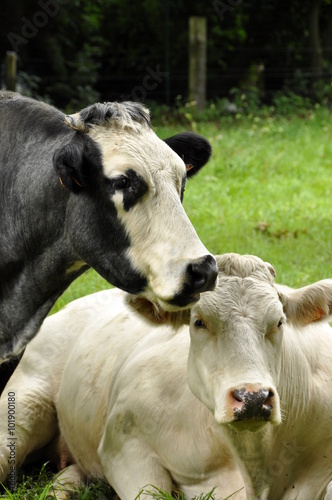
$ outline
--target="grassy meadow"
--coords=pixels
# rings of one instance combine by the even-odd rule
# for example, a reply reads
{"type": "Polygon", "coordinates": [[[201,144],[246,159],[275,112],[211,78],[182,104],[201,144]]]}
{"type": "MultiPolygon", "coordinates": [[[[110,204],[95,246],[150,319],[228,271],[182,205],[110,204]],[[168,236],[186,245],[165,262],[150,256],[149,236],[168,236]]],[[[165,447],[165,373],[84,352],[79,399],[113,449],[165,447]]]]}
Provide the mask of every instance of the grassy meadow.
{"type": "MultiPolygon", "coordinates": [[[[230,252],[255,254],[268,261],[275,267],[278,281],[293,287],[303,286],[323,278],[332,277],[332,132],[331,113],[326,109],[318,108],[298,116],[261,118],[257,116],[222,117],[219,122],[201,123],[188,122],[188,126],[155,126],[156,133],[163,138],[185,129],[193,129],[210,139],[213,149],[213,155],[208,165],[186,185],[184,206],[201,239],[207,248],[215,254],[230,252]]],[[[58,301],[53,312],[59,309],[69,301],[104,288],[110,286],[94,272],[90,270],[73,284],[58,301]]],[[[16,494],[10,495],[4,492],[2,498],[23,499],[46,498],[49,476],[33,481],[40,484],[35,489],[28,477],[20,475],[25,482],[16,494]]],[[[99,483],[82,490],[75,498],[85,499],[110,498],[110,491],[99,483]]],[[[153,498],[171,499],[170,496],[155,494],[153,498]]]]}

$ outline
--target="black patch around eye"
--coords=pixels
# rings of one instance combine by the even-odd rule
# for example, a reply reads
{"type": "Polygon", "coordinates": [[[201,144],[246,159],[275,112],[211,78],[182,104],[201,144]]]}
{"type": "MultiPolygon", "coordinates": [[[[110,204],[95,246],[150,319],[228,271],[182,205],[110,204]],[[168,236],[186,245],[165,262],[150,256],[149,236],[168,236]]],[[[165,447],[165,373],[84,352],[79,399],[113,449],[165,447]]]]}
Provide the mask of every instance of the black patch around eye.
{"type": "Polygon", "coordinates": [[[123,205],[125,210],[128,211],[141,199],[148,190],[148,186],[144,179],[132,169],[130,169],[125,172],[126,177],[128,180],[129,184],[123,192],[123,205]]]}

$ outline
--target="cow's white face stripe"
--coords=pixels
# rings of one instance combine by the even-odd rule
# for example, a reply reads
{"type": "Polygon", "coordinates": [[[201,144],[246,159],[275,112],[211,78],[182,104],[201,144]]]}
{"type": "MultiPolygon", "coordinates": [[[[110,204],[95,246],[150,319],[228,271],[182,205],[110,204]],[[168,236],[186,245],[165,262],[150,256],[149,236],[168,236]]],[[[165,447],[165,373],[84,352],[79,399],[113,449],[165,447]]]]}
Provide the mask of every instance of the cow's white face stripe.
{"type": "Polygon", "coordinates": [[[163,307],[169,308],[168,302],[182,289],[185,270],[188,262],[210,254],[200,241],[181,204],[181,198],[186,170],[186,166],[179,156],[173,151],[150,130],[142,129],[140,134],[126,133],[116,130],[116,132],[96,127],[92,135],[102,149],[104,175],[109,181],[120,176],[129,176],[128,172],[138,177],[132,182],[140,182],[144,185],[143,196],[133,200],[136,202],[126,205],[126,190],[118,190],[112,193],[112,200],[116,208],[118,217],[123,225],[131,243],[126,253],[134,268],[147,279],[146,296],[153,300],[157,299],[163,307]]]}
{"type": "Polygon", "coordinates": [[[142,128],[139,134],[129,133],[122,130],[112,130],[101,127],[94,127],[90,134],[93,139],[98,143],[102,150],[103,158],[104,174],[108,177],[112,177],[117,168],[123,173],[127,168],[132,168],[145,178],[146,181],[150,180],[153,185],[153,178],[156,172],[163,171],[168,172],[168,175],[176,181],[176,179],[182,179],[186,172],[186,168],[184,163],[178,155],[161,140],[157,136],[151,129],[146,129],[142,128]],[[158,151],[158,155],[156,157],[156,151],[158,151]]]}

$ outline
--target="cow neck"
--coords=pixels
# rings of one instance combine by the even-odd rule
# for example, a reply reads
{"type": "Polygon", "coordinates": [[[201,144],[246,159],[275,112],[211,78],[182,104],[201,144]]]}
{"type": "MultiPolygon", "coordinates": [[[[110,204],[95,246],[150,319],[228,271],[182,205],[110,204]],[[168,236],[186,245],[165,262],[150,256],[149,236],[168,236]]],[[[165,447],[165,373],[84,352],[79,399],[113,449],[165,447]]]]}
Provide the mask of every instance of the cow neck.
{"type": "Polygon", "coordinates": [[[245,483],[247,498],[257,498],[257,494],[261,498],[269,498],[264,495],[268,493],[269,484],[272,482],[266,470],[266,450],[270,448],[270,441],[273,430],[270,425],[270,428],[266,428],[254,433],[247,431],[241,432],[237,432],[227,426],[225,435],[230,447],[233,451],[245,483]],[[262,495],[263,491],[266,493],[262,495]]]}
{"type": "MultiPolygon", "coordinates": [[[[308,407],[308,402],[315,396],[312,393],[312,384],[314,368],[312,364],[314,357],[314,351],[311,344],[308,347],[304,341],[305,333],[302,328],[297,330],[292,327],[286,326],[284,331],[281,358],[281,367],[280,380],[277,388],[280,398],[282,411],[285,415],[289,415],[289,418],[297,421],[302,418],[304,412],[308,407]],[[301,393],[301,398],[299,398],[299,389],[301,393]]],[[[318,343],[319,339],[317,337],[317,344],[314,348],[318,347],[318,343]]]]}
{"type": "Polygon", "coordinates": [[[14,351],[15,355],[19,354],[20,349],[19,338],[25,345],[32,339],[39,329],[43,321],[59,297],[71,283],[89,267],[83,263],[74,266],[74,260],[72,256],[64,254],[63,249],[53,248],[61,246],[58,241],[57,245],[53,245],[40,255],[36,256],[29,256],[29,260],[18,262],[7,268],[5,279],[0,279],[0,315],[1,319],[0,330],[1,347],[0,352],[0,362],[6,357],[6,353],[14,351]]]}

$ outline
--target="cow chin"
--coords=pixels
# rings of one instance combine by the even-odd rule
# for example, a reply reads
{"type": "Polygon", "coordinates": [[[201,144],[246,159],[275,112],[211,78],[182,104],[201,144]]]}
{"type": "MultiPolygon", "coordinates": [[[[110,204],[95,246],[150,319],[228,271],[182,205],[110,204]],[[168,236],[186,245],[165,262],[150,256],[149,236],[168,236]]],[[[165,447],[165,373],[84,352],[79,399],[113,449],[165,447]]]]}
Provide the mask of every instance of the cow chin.
{"type": "Polygon", "coordinates": [[[154,324],[158,324],[169,323],[176,327],[180,326],[184,324],[189,324],[190,317],[190,313],[189,309],[185,309],[179,310],[179,308],[168,310],[166,308],[167,303],[163,302],[160,304],[158,299],[154,301],[141,296],[138,296],[127,294],[127,301],[128,305],[147,320],[154,324]]]}
{"type": "Polygon", "coordinates": [[[238,418],[226,410],[225,412],[220,413],[215,411],[214,414],[215,421],[222,427],[231,429],[236,432],[239,433],[247,431],[252,432],[256,432],[260,430],[269,423],[275,423],[273,416],[269,417],[255,418],[238,418]]]}
{"type": "Polygon", "coordinates": [[[158,314],[167,313],[171,313],[183,310],[186,310],[192,306],[199,301],[200,297],[199,293],[188,295],[181,293],[175,294],[172,298],[165,297],[161,297],[157,295],[152,292],[147,291],[140,294],[141,298],[145,299],[147,303],[150,302],[152,307],[154,307],[158,314]]]}
{"type": "Polygon", "coordinates": [[[187,308],[198,302],[200,298],[200,294],[186,295],[180,293],[174,296],[175,297],[168,301],[161,300],[163,299],[157,299],[160,305],[165,311],[172,312],[183,309],[187,308]]]}
{"type": "Polygon", "coordinates": [[[242,420],[235,420],[231,422],[230,422],[226,425],[234,431],[238,433],[246,432],[246,431],[254,433],[260,431],[266,424],[270,423],[272,423],[267,420],[246,420],[248,421],[242,420]]]}

